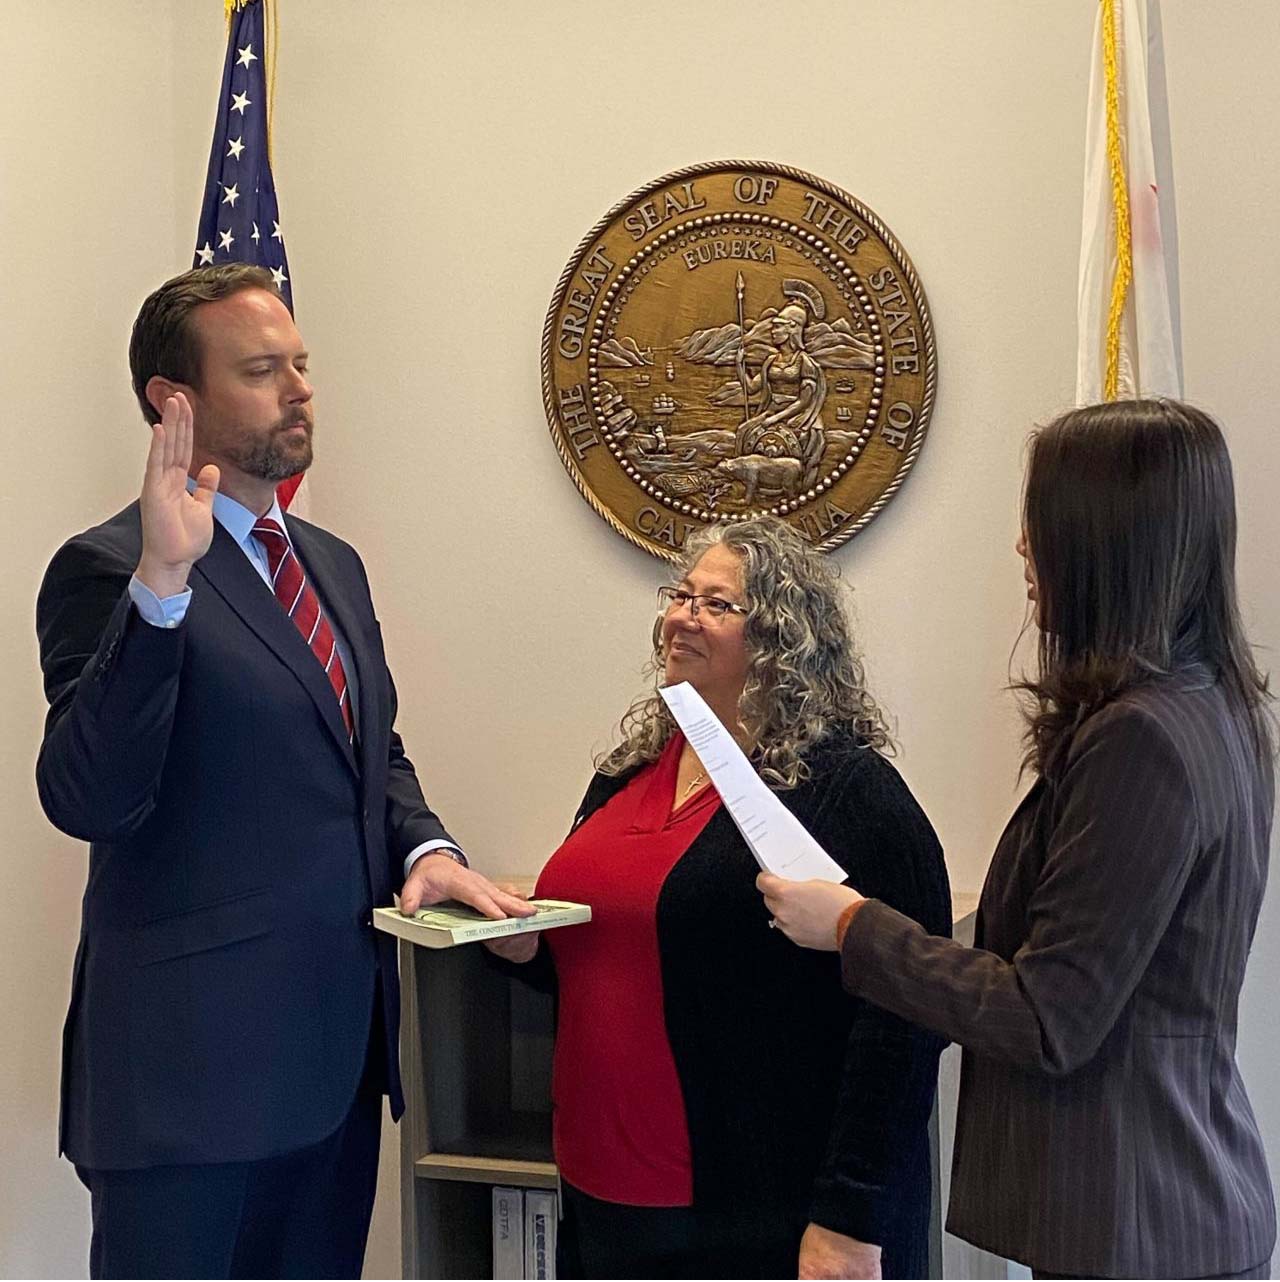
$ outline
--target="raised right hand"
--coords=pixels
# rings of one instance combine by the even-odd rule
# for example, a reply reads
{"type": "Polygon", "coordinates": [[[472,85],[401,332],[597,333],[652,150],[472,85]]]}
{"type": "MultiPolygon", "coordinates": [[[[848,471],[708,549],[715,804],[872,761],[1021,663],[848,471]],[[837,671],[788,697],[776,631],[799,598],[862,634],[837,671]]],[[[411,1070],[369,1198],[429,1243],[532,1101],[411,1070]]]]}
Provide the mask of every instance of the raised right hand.
{"type": "Polygon", "coordinates": [[[208,551],[213,535],[213,499],[221,479],[216,465],[206,465],[197,476],[194,494],[185,487],[193,451],[193,412],[184,394],[176,393],[166,400],[161,422],[153,426],[140,501],[143,546],[136,576],[161,599],[184,591],[192,564],[208,551]]]}

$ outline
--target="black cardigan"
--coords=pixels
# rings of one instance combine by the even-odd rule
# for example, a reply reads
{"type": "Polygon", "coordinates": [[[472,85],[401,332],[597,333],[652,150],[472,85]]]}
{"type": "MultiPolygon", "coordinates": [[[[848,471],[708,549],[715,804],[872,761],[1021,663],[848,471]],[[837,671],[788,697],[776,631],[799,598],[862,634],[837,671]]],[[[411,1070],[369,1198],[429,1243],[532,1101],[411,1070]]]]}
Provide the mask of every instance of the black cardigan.
{"type": "MultiPolygon", "coordinates": [[[[667,1032],[684,1096],[692,1156],[694,1205],[729,1218],[739,1244],[791,1250],[809,1221],[884,1248],[884,1276],[924,1276],[931,1179],[928,1133],[942,1039],[843,992],[837,953],[803,950],[766,925],[770,916],[754,884],[759,869],[723,806],[673,867],[659,894],[657,920],[667,1032]]],[[[847,734],[837,734],[809,754],[810,781],[777,794],[865,894],[892,905],[934,934],[950,936],[950,888],[941,849],[928,820],[892,764],[847,734]]],[[[580,824],[623,788],[631,776],[594,776],[574,822],[580,824]]],[[[548,949],[540,949],[534,964],[516,968],[532,980],[549,977],[548,949]]]]}

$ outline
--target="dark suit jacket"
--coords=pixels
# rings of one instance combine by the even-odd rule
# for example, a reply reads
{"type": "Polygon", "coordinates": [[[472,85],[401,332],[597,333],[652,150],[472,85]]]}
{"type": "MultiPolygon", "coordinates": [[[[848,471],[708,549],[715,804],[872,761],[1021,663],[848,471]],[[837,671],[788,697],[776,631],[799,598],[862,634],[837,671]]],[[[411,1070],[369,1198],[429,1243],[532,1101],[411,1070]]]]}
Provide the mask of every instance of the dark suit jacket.
{"type": "Polygon", "coordinates": [[[192,596],[184,624],[171,631],[146,624],[126,593],[142,547],[137,503],[61,547],[46,573],[36,612],[49,713],[36,772],[41,803],[57,828],[91,843],[89,873],[64,1040],[60,1148],[78,1164],[98,1169],[253,1160],[305,1147],[337,1129],[354,1097],[369,1045],[375,997],[380,987],[389,1090],[396,1115],[403,1107],[396,1056],[399,1006],[394,941],[370,928],[371,906],[388,903],[403,879],[401,860],[418,842],[448,836],[426,803],[394,727],[395,697],[362,563],[351,547],[312,524],[286,518],[295,549],[354,657],[359,694],[354,752],[323,669],[239,547],[217,522],[211,549],[191,573],[192,596]]]}
{"type": "MultiPolygon", "coordinates": [[[[927,1270],[927,1230],[930,1202],[929,1124],[942,1040],[842,991],[836,957],[797,948],[768,925],[769,913],[754,885],[759,868],[723,806],[669,872],[657,901],[657,927],[666,1028],[682,1090],[691,1147],[694,1202],[717,1241],[735,1244],[735,1268],[744,1276],[774,1276],[795,1264],[800,1237],[808,1221],[884,1247],[884,1276],[917,1277],[927,1270]]],[[[843,868],[928,931],[950,935],[951,904],[943,855],[930,823],[891,763],[841,732],[810,752],[811,779],[777,795],[843,868]]],[[[584,799],[577,823],[605,805],[630,779],[596,774],[584,799]]],[[[512,967],[532,979],[539,967],[512,967]]],[[[548,968],[545,946],[538,958],[548,968]]]]}
{"type": "Polygon", "coordinates": [[[1259,763],[1245,723],[1202,668],[1129,692],[1091,717],[1077,734],[1060,780],[1037,783],[1013,816],[994,856],[981,899],[973,950],[930,938],[886,905],[870,901],[856,915],[843,943],[844,977],[850,991],[942,1032],[965,1047],[948,1228],[977,1245],[1045,1271],[1072,1276],[1194,1277],[1243,1271],[1268,1259],[1275,1240],[1274,1202],[1261,1140],[1234,1058],[1238,999],[1266,878],[1274,786],[1271,762],[1259,763]]]}

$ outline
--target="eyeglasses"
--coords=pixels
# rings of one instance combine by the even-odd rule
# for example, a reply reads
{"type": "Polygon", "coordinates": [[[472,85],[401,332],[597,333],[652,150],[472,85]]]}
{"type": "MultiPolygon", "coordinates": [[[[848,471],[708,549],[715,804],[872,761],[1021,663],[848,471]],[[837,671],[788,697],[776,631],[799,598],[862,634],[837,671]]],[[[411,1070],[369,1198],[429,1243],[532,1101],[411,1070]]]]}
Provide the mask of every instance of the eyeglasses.
{"type": "Polygon", "coordinates": [[[705,610],[710,621],[719,622],[731,614],[745,615],[749,612],[745,606],[715,596],[690,593],[680,588],[663,587],[658,590],[659,609],[666,614],[688,605],[692,618],[697,618],[701,610],[705,610]]]}

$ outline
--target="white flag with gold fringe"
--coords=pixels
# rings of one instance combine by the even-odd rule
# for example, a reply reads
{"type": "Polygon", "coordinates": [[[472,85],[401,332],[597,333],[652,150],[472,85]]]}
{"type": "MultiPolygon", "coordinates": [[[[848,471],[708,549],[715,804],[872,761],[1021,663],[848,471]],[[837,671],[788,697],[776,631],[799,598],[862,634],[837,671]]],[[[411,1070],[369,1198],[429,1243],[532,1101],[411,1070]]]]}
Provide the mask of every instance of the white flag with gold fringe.
{"type": "Polygon", "coordinates": [[[1088,115],[1078,302],[1077,404],[1141,397],[1183,395],[1176,224],[1159,0],[1099,0],[1094,36],[1088,115]]]}

